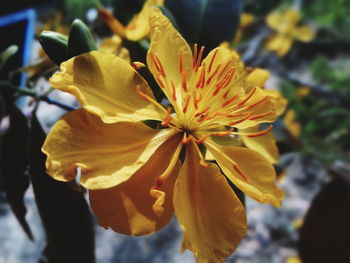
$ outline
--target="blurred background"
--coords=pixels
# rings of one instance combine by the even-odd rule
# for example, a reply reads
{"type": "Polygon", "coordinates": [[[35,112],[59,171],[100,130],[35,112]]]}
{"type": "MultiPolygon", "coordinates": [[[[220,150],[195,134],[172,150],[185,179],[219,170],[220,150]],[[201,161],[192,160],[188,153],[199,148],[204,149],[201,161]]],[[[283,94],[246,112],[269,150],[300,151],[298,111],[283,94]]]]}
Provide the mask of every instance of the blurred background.
{"type": "MultiPolygon", "coordinates": [[[[263,205],[245,197],[249,231],[235,252],[226,262],[245,263],[271,263],[330,262],[345,263],[350,262],[350,119],[350,0],[205,0],[167,0],[157,4],[192,47],[194,42],[206,46],[206,52],[221,44],[237,50],[246,66],[265,68],[271,73],[265,88],[279,90],[288,101],[287,109],[277,122],[273,130],[280,153],[279,163],[275,165],[279,186],[285,190],[286,197],[281,208],[263,205]]],[[[173,262],[195,262],[191,252],[180,253],[182,234],[175,217],[169,225],[158,233],[147,237],[129,237],[99,227],[89,208],[83,189],[73,183],[56,182],[45,175],[44,157],[40,150],[45,134],[64,113],[79,106],[73,97],[50,88],[48,79],[58,68],[58,64],[72,56],[88,51],[90,41],[101,48],[106,39],[114,36],[113,52],[127,56],[132,61],[144,61],[149,43],[147,35],[136,40],[123,36],[121,31],[143,7],[144,0],[97,0],[25,1],[14,0],[3,2],[0,11],[0,159],[0,263],[63,262],[95,262],[99,263],[134,262],[154,263],[173,262]],[[42,35],[42,31],[51,31],[72,37],[71,24],[77,17],[86,24],[91,37],[69,54],[62,54],[59,44],[68,40],[55,35],[60,40],[51,45],[51,36],[42,35]]]]}

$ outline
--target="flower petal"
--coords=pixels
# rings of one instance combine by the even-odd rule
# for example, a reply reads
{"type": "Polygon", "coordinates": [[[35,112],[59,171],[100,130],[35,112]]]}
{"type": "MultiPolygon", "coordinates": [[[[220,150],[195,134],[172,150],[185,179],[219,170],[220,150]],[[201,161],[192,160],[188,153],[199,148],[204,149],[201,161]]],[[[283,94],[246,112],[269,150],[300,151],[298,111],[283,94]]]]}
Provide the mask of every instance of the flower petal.
{"type": "Polygon", "coordinates": [[[136,41],[137,41],[148,35],[150,30],[149,27],[149,16],[152,11],[152,7],[155,6],[161,6],[164,4],[164,0],[147,0],[144,5],[141,11],[136,15],[135,15],[126,28],[126,37],[131,40],[136,41]]]}
{"type": "Polygon", "coordinates": [[[179,136],[174,136],[158,148],[146,164],[139,169],[128,181],[109,189],[93,190],[89,190],[89,197],[91,206],[98,219],[99,224],[104,227],[109,227],[117,232],[128,235],[146,235],[151,234],[161,229],[169,222],[173,215],[174,210],[173,203],[173,190],[174,186],[180,166],[179,163],[174,169],[162,186],[159,186],[159,190],[165,193],[165,199],[163,205],[164,212],[158,217],[151,208],[156,200],[150,196],[150,189],[154,184],[158,176],[164,172],[169,164],[172,156],[180,140],[179,136]]]}
{"type": "Polygon", "coordinates": [[[304,25],[305,26],[301,26],[294,29],[293,33],[294,37],[300,41],[305,42],[309,42],[315,37],[315,33],[310,26],[304,25]]]}
{"type": "Polygon", "coordinates": [[[101,117],[104,122],[109,123],[120,121],[138,121],[150,119],[162,120],[165,114],[148,101],[145,101],[136,91],[137,85],[144,93],[153,98],[152,92],[143,78],[125,61],[119,57],[108,52],[96,51],[92,51],[73,58],[61,64],[61,72],[54,74],[50,81],[52,86],[61,90],[72,94],[77,97],[83,108],[101,117]]]}
{"type": "MultiPolygon", "coordinates": [[[[267,132],[269,133],[256,137],[241,136],[241,138],[244,144],[249,148],[256,151],[257,152],[264,156],[269,162],[273,163],[277,163],[279,158],[279,154],[275,139],[272,133],[273,132],[267,132]]],[[[259,125],[257,125],[257,126],[245,129],[238,130],[241,132],[246,133],[254,133],[259,132],[259,125]]]]}
{"type": "Polygon", "coordinates": [[[177,218],[184,232],[184,237],[183,248],[192,250],[195,255],[198,263],[208,262],[213,263],[221,262],[233,252],[240,241],[246,235],[246,220],[244,207],[236,196],[217,166],[211,163],[206,167],[199,164],[200,159],[192,143],[187,146],[186,159],[181,169],[175,186],[174,195],[174,205],[177,218]]]}
{"type": "MultiPolygon", "coordinates": [[[[190,48],[186,42],[182,37],[175,29],[168,19],[158,10],[152,10],[150,17],[150,34],[151,44],[147,56],[147,63],[150,70],[158,82],[159,86],[164,86],[160,81],[158,76],[162,75],[160,71],[164,70],[166,80],[169,86],[172,81],[176,88],[180,88],[182,81],[182,71],[186,72],[186,79],[190,79],[192,72],[192,53],[190,48]],[[180,57],[182,57],[182,66],[180,71],[180,57]],[[161,65],[162,70],[159,70],[159,62],[161,65]]],[[[171,86],[163,90],[169,99],[171,101],[171,86]]]]}
{"type": "Polygon", "coordinates": [[[264,93],[268,96],[269,96],[271,101],[274,105],[277,116],[279,116],[283,114],[288,104],[288,102],[286,98],[277,90],[264,90],[264,93]]]}
{"type": "Polygon", "coordinates": [[[257,152],[243,147],[227,147],[216,144],[210,140],[205,141],[206,146],[214,156],[220,167],[228,178],[239,188],[245,193],[256,200],[263,203],[269,203],[277,207],[279,207],[284,195],[283,191],[276,186],[275,180],[276,176],[275,171],[271,163],[267,159],[257,152]]]}
{"type": "Polygon", "coordinates": [[[130,55],[128,49],[124,48],[122,45],[122,39],[117,35],[113,35],[112,37],[106,38],[103,40],[99,47],[100,50],[103,50],[114,54],[120,57],[129,63],[131,62],[130,55]]]}
{"type": "Polygon", "coordinates": [[[269,38],[268,38],[266,43],[265,46],[268,50],[276,52],[278,56],[284,56],[290,49],[292,47],[293,39],[290,37],[282,35],[274,35],[269,38]]]}
{"type": "Polygon", "coordinates": [[[246,92],[248,92],[254,87],[260,87],[260,88],[264,87],[265,84],[268,79],[269,79],[270,75],[269,71],[263,69],[257,68],[256,68],[247,76],[246,83],[249,89],[246,90],[246,92]]]}
{"type": "Polygon", "coordinates": [[[283,18],[282,14],[279,12],[271,12],[266,18],[266,22],[269,27],[278,31],[284,19],[283,18]]]}
{"type": "Polygon", "coordinates": [[[81,184],[87,188],[92,189],[110,188],[127,180],[141,167],[145,164],[159,146],[169,138],[173,136],[175,132],[169,129],[157,130],[152,129],[141,123],[121,123],[107,124],[103,122],[96,116],[82,109],[67,114],[60,120],[55,125],[50,132],[43,146],[43,151],[47,156],[46,164],[49,175],[58,180],[65,181],[73,180],[76,174],[76,167],[81,167],[82,171],[81,184]]]}

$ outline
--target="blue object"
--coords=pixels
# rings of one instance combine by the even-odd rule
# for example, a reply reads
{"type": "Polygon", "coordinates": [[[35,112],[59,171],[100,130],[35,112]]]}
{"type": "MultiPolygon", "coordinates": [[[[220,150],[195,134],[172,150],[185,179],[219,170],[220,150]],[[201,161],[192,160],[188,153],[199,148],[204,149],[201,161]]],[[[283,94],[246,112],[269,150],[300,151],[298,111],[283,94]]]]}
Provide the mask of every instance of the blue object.
{"type": "MultiPolygon", "coordinates": [[[[0,46],[0,52],[4,51],[8,46],[13,45],[17,45],[19,48],[18,52],[7,62],[5,66],[1,71],[0,78],[7,78],[9,72],[19,67],[26,65],[30,62],[31,53],[35,27],[36,15],[35,11],[32,9],[28,9],[23,11],[3,16],[0,16],[0,33],[1,37],[0,46]]],[[[25,86],[26,76],[28,74],[22,73],[17,81],[19,83],[15,83],[21,87],[25,86]]]]}

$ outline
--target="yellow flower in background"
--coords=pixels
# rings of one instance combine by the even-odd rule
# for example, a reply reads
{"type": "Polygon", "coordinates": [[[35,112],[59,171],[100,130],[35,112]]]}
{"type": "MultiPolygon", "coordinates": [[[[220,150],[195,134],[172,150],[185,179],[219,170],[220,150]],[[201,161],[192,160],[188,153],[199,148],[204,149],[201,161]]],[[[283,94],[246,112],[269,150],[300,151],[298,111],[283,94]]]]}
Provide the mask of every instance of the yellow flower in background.
{"type": "Polygon", "coordinates": [[[262,131],[242,133],[236,130],[250,128],[262,123],[273,123],[277,117],[278,107],[275,99],[260,88],[253,85],[254,78],[249,82],[251,86],[248,94],[245,89],[248,74],[235,51],[222,47],[215,48],[202,60],[204,48],[199,49],[195,45],[193,54],[185,41],[158,9],[150,14],[150,32],[151,44],[147,56],[148,67],[171,104],[168,108],[156,101],[146,81],[124,60],[110,53],[95,51],[80,55],[61,64],[61,71],[50,79],[52,86],[75,95],[83,108],[66,114],[51,130],[43,147],[43,151],[47,156],[47,171],[56,180],[69,181],[75,179],[77,166],[81,168],[80,183],[89,190],[90,203],[100,225],[128,235],[147,235],[159,230],[169,222],[175,212],[184,234],[183,249],[190,249],[195,255],[198,262],[221,262],[232,253],[246,232],[246,220],[244,207],[228,184],[220,169],[238,188],[257,201],[279,206],[284,194],[276,185],[274,168],[266,158],[254,150],[217,144],[211,137],[235,135],[250,137],[262,136],[270,131],[272,126],[262,131]],[[164,129],[153,129],[143,124],[143,120],[159,120],[164,129]],[[205,161],[203,148],[213,156],[218,165],[205,161]],[[185,152],[184,163],[180,161],[180,152],[185,152]]]}
{"type": "Polygon", "coordinates": [[[294,138],[299,138],[301,129],[299,122],[296,119],[296,114],[294,110],[293,109],[289,109],[286,113],[283,119],[284,123],[286,128],[289,132],[294,138]]]}
{"type": "Polygon", "coordinates": [[[242,13],[240,17],[240,22],[239,27],[235,35],[233,42],[239,44],[243,36],[244,31],[253,23],[255,18],[254,17],[252,14],[248,13],[242,13]]]}
{"type": "Polygon", "coordinates": [[[164,6],[164,0],[147,0],[144,5],[140,12],[136,14],[126,27],[125,27],[109,12],[103,8],[98,9],[100,16],[105,23],[106,23],[113,33],[121,37],[125,37],[130,40],[137,41],[147,36],[148,36],[150,30],[149,25],[149,16],[153,9],[157,6],[164,6]]]}
{"type": "Polygon", "coordinates": [[[300,20],[300,14],[297,10],[293,9],[288,9],[284,12],[274,12],[268,15],[266,19],[266,24],[276,32],[268,38],[265,47],[269,50],[275,52],[280,56],[284,56],[288,52],[292,46],[294,40],[305,42],[309,42],[315,37],[315,33],[310,26],[304,25],[299,26],[298,24],[300,20]]]}

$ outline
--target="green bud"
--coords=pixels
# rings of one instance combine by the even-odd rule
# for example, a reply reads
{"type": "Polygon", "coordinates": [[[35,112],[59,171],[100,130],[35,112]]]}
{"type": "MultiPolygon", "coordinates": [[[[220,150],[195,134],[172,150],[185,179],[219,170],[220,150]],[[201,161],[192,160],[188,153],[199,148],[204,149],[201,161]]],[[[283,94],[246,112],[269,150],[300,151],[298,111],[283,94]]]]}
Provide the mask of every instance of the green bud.
{"type": "Polygon", "coordinates": [[[64,61],[68,59],[67,53],[68,47],[68,37],[65,35],[56,32],[50,31],[44,31],[40,34],[39,39],[39,41],[42,47],[48,56],[55,64],[59,65],[64,61]]]}
{"type": "Polygon", "coordinates": [[[68,54],[69,58],[94,50],[97,50],[96,44],[90,31],[88,27],[79,19],[75,19],[72,24],[70,28],[69,38],[68,43],[68,54]]]}

